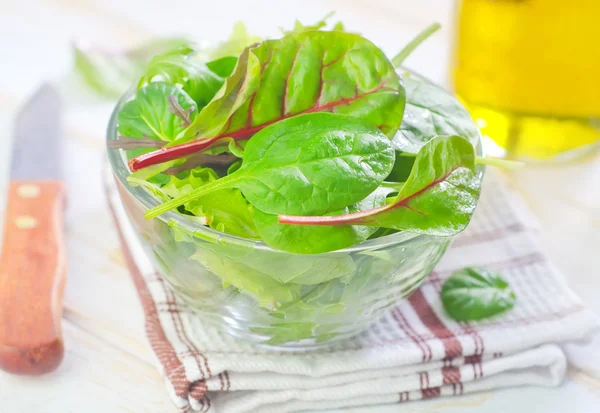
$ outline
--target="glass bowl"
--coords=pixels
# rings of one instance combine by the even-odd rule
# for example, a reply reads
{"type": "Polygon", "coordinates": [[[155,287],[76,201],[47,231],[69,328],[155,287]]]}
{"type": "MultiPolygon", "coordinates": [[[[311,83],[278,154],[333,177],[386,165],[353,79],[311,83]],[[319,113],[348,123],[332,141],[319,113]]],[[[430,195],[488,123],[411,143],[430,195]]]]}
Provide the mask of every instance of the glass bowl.
{"type": "MultiPolygon", "coordinates": [[[[319,346],[357,334],[365,329],[398,301],[406,297],[419,286],[432,270],[452,242],[453,237],[440,237],[400,232],[364,242],[351,248],[315,255],[294,254],[273,249],[263,242],[245,239],[220,232],[199,224],[183,215],[171,211],[151,220],[144,219],[144,211],[161,203],[140,186],[130,186],[126,179],[130,172],[124,150],[108,149],[109,159],[122,202],[147,254],[159,272],[176,293],[201,319],[238,338],[279,348],[302,349],[319,346]]],[[[115,140],[117,136],[117,112],[133,94],[131,90],[118,103],[110,119],[107,140],[115,140]]],[[[474,142],[477,152],[481,154],[481,142],[474,142]]]]}

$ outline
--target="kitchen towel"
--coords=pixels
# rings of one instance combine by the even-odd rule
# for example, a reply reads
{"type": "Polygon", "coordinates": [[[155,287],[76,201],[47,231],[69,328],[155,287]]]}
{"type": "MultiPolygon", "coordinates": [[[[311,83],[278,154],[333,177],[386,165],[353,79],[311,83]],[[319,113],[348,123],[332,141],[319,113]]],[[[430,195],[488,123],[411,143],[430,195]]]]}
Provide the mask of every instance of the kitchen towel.
{"type": "Polygon", "coordinates": [[[121,238],[123,249],[145,311],[147,336],[172,399],[182,412],[238,413],[253,412],[285,413],[317,408],[322,409],[388,403],[398,403],[443,396],[450,396],[502,387],[528,385],[557,386],[565,375],[567,359],[562,345],[588,338],[598,327],[598,319],[569,288],[562,277],[540,250],[535,238],[535,220],[519,200],[506,189],[498,176],[488,174],[477,211],[468,229],[459,236],[435,270],[409,298],[400,302],[368,330],[356,337],[325,348],[301,353],[277,352],[239,341],[205,325],[180,302],[168,285],[160,278],[144,254],[128,221],[112,178],[107,179],[108,196],[121,238]],[[456,322],[445,315],[439,296],[443,281],[455,270],[474,265],[500,271],[518,296],[515,309],[499,317],[478,322],[456,322]]]}

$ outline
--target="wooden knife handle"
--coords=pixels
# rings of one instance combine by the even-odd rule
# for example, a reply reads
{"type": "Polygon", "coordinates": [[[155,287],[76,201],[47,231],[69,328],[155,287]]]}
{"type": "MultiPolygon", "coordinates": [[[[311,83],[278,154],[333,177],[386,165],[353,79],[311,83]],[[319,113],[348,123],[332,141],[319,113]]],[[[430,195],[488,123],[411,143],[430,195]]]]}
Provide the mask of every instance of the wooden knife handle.
{"type": "Polygon", "coordinates": [[[38,375],[53,371],[59,366],[64,354],[61,326],[62,304],[66,270],[63,222],[64,218],[65,188],[60,181],[14,181],[10,184],[5,218],[4,237],[0,262],[0,368],[15,374],[38,375]]]}

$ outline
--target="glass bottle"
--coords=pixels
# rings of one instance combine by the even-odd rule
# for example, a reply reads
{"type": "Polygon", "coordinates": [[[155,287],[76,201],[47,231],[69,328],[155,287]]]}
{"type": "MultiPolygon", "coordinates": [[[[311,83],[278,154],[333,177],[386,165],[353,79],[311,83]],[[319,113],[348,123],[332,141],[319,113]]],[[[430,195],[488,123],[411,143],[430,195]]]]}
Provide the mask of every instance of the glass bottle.
{"type": "Polygon", "coordinates": [[[600,25],[597,20],[600,15],[600,0],[462,0],[459,5],[455,55],[452,74],[456,92],[478,123],[484,136],[494,142],[492,154],[539,160],[569,158],[600,146],[600,25]]]}

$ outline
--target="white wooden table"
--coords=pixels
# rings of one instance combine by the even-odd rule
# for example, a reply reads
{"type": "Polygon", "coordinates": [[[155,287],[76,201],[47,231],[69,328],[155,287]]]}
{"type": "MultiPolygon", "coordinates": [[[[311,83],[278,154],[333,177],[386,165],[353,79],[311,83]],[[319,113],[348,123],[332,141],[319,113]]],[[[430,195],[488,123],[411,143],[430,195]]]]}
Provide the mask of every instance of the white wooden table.
{"type": "MultiPolygon", "coordinates": [[[[65,361],[56,373],[40,378],[15,377],[0,373],[0,412],[21,413],[117,412],[154,413],[174,412],[154,365],[153,356],[144,339],[142,311],[122,258],[103,195],[100,172],[103,159],[103,139],[111,104],[80,93],[73,94],[64,120],[68,144],[65,166],[70,198],[67,220],[69,271],[63,323],[67,351],[65,361]]],[[[199,39],[216,40],[226,37],[234,21],[245,20],[252,31],[260,35],[274,35],[279,25],[291,25],[295,17],[310,23],[334,8],[350,29],[361,32],[391,54],[420,29],[434,20],[446,25],[436,37],[430,40],[409,59],[408,65],[442,84],[446,81],[451,34],[452,0],[393,0],[251,1],[117,0],[99,2],[92,0],[2,0],[0,7],[0,155],[1,195],[6,184],[8,147],[11,139],[10,122],[20,103],[42,80],[53,80],[65,85],[72,64],[69,43],[74,38],[90,39],[109,46],[125,47],[157,35],[190,33],[199,39]]],[[[600,242],[600,157],[593,157],[572,165],[535,167],[514,174],[509,181],[524,197],[541,223],[543,244],[572,286],[596,311],[600,312],[600,281],[598,260],[600,242]]],[[[581,371],[570,369],[568,379],[560,389],[521,388],[447,399],[346,411],[375,413],[402,412],[492,412],[503,411],[552,412],[596,412],[600,403],[600,381],[581,371]]]]}

